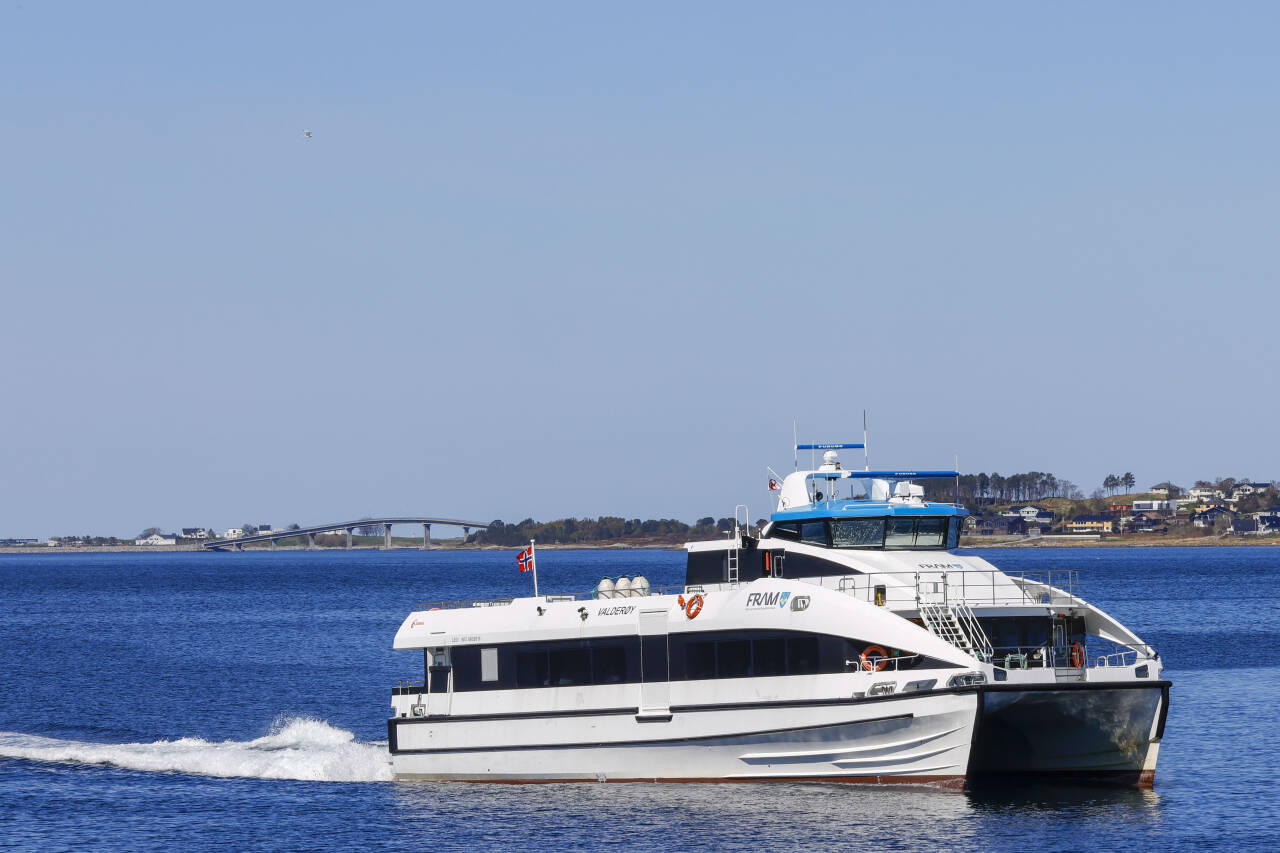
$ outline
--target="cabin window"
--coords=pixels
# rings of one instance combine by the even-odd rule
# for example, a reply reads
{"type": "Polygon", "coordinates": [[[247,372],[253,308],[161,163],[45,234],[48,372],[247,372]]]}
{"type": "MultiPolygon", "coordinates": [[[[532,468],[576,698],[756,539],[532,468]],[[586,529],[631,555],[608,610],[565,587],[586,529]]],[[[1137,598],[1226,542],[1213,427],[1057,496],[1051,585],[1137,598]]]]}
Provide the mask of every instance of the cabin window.
{"type": "Polygon", "coordinates": [[[920,548],[939,548],[943,546],[946,524],[946,519],[941,517],[922,517],[917,519],[915,547],[920,548]]]}
{"type": "Polygon", "coordinates": [[[800,526],[800,538],[802,542],[809,544],[827,547],[828,543],[825,520],[803,522],[800,526]]]}
{"type": "Polygon", "coordinates": [[[750,640],[734,640],[717,643],[717,678],[734,678],[752,675],[752,652],[750,640]]]}
{"type": "Polygon", "coordinates": [[[818,638],[814,636],[790,637],[787,642],[787,672],[792,675],[801,674],[815,674],[818,670],[818,638]]]}
{"type": "Polygon", "coordinates": [[[548,686],[549,678],[546,652],[542,650],[517,652],[516,661],[516,686],[523,688],[548,686]]]}
{"type": "Polygon", "coordinates": [[[753,631],[749,632],[723,632],[679,636],[673,634],[672,642],[684,645],[683,671],[672,671],[672,680],[700,680],[766,676],[799,675],[844,671],[845,648],[851,641],[837,637],[791,632],[784,634],[753,631]],[[825,656],[822,650],[825,646],[832,647],[825,656]]]}
{"type": "Polygon", "coordinates": [[[890,517],[833,518],[775,524],[769,535],[783,539],[798,540],[813,545],[846,549],[936,549],[957,547],[962,517],[950,518],[946,516],[897,516],[890,517]]]}
{"type": "Polygon", "coordinates": [[[602,684],[632,683],[640,681],[640,637],[623,636],[565,641],[504,644],[493,647],[458,647],[453,650],[454,691],[464,691],[602,684]]]}
{"type": "Polygon", "coordinates": [[[721,549],[711,551],[690,551],[687,558],[686,584],[720,583],[726,580],[726,552],[721,549]]]}
{"type": "Polygon", "coordinates": [[[782,638],[759,638],[752,641],[752,654],[754,674],[762,676],[786,675],[786,641],[782,638]]]}
{"type": "Polygon", "coordinates": [[[888,520],[888,529],[885,541],[885,548],[912,548],[915,543],[915,518],[892,518],[888,520]]]}
{"type": "Polygon", "coordinates": [[[701,642],[690,642],[685,644],[685,677],[690,680],[711,679],[716,677],[716,643],[707,641],[701,642]]]}
{"type": "MultiPolygon", "coordinates": [[[[449,691],[451,674],[453,692],[621,684],[669,680],[701,680],[762,676],[766,677],[846,672],[868,642],[843,637],[792,631],[726,631],[647,636],[619,636],[568,641],[502,644],[494,647],[455,647],[452,652],[452,666],[430,666],[427,675],[432,693],[449,691]]],[[[941,666],[940,662],[918,657],[898,664],[902,670],[912,666],[941,666]]],[[[890,649],[890,656],[899,657],[910,653],[890,649]]],[[[1042,638],[1047,620],[1039,619],[1042,638]]]]}
{"type": "Polygon", "coordinates": [[[799,528],[797,524],[793,522],[777,523],[770,528],[769,536],[787,540],[798,541],[800,538],[799,528]]]}
{"type": "Polygon", "coordinates": [[[626,653],[624,648],[619,646],[596,648],[592,650],[592,684],[603,684],[622,683],[626,678],[626,653]]]}
{"type": "Polygon", "coordinates": [[[496,647],[480,649],[481,675],[481,681],[486,682],[494,682],[498,680],[498,651],[496,647]]]}
{"type": "Polygon", "coordinates": [[[832,545],[837,548],[881,548],[884,542],[885,518],[852,518],[850,519],[832,519],[832,545]]]}
{"type": "Polygon", "coordinates": [[[943,517],[928,516],[926,517],[897,517],[889,519],[885,547],[891,549],[936,549],[944,547],[947,519],[943,517]]]}
{"type": "Polygon", "coordinates": [[[566,686],[590,684],[590,650],[583,648],[552,650],[549,655],[549,678],[550,686],[566,686]]]}

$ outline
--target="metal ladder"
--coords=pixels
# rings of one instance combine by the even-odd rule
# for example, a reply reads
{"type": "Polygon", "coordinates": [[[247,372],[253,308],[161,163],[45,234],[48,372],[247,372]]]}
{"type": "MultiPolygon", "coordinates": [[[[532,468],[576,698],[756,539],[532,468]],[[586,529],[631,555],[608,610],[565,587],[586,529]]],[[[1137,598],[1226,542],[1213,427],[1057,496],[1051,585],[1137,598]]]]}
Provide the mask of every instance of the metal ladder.
{"type": "Polygon", "coordinates": [[[966,603],[960,602],[950,606],[951,615],[965,634],[970,646],[970,652],[980,660],[988,662],[992,660],[994,655],[994,648],[973,611],[966,603]]]}
{"type": "Polygon", "coordinates": [[[727,552],[727,581],[732,584],[736,584],[740,581],[739,568],[739,554],[743,531],[748,528],[750,518],[749,511],[746,505],[735,505],[734,529],[731,533],[733,545],[727,552]],[[740,509],[743,521],[739,523],[740,509]]]}
{"type": "Polygon", "coordinates": [[[973,654],[973,647],[961,625],[947,604],[943,603],[931,603],[921,602],[919,606],[921,616],[927,628],[938,637],[969,654],[973,654]]]}
{"type": "Polygon", "coordinates": [[[993,648],[972,609],[964,602],[950,603],[946,575],[942,573],[940,582],[930,580],[922,587],[920,575],[916,577],[917,601],[921,618],[927,628],[938,637],[982,661],[991,661],[993,654],[993,648]],[[940,596],[940,600],[928,601],[924,599],[930,594],[940,596]]]}

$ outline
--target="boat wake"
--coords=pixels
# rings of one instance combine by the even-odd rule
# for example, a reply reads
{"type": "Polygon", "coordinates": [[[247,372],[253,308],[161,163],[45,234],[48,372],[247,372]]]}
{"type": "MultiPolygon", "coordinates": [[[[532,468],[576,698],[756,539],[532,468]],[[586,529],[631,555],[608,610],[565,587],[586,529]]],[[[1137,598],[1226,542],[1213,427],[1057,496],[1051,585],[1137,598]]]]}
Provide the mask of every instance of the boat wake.
{"type": "Polygon", "coordinates": [[[336,728],[321,720],[294,717],[277,719],[268,734],[255,740],[214,742],[195,737],[144,743],[108,744],[57,739],[12,732],[0,732],[0,758],[79,764],[99,764],[140,771],[175,772],[209,776],[311,781],[350,782],[391,781],[392,775],[386,744],[357,742],[352,732],[336,728]]]}

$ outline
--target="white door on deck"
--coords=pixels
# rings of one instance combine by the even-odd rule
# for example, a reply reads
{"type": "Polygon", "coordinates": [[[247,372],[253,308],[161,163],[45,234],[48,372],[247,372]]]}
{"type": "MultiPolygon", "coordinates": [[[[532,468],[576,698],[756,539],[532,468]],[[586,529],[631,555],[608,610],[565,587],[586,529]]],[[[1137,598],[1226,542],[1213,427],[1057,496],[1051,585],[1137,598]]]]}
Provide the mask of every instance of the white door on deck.
{"type": "Polygon", "coordinates": [[[666,712],[669,706],[669,686],[667,610],[642,611],[639,616],[639,630],[641,642],[641,668],[642,680],[640,694],[640,710],[642,714],[654,712],[666,712]]]}

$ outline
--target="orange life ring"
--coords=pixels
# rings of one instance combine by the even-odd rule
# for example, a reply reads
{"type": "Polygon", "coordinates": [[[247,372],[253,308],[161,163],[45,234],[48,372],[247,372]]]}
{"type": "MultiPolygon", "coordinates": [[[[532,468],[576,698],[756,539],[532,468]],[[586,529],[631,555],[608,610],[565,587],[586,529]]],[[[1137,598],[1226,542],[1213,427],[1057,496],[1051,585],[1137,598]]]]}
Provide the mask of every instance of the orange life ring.
{"type": "Polygon", "coordinates": [[[1073,668],[1082,668],[1085,662],[1085,650],[1081,643],[1075,642],[1071,648],[1069,656],[1069,662],[1073,668]]]}
{"type": "Polygon", "coordinates": [[[870,672],[883,670],[887,664],[887,653],[883,648],[877,645],[870,645],[862,651],[860,657],[861,665],[864,670],[870,672]],[[868,655],[873,652],[878,652],[879,656],[879,660],[869,660],[868,655]]]}
{"type": "Polygon", "coordinates": [[[685,612],[688,619],[693,619],[702,611],[704,602],[702,595],[698,594],[691,597],[685,606],[685,612]]]}

